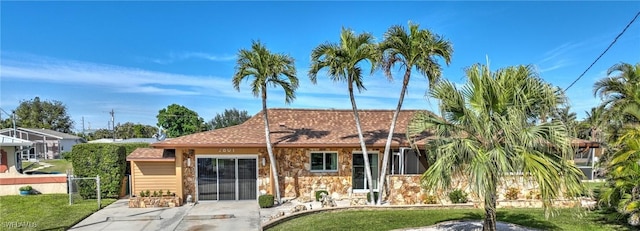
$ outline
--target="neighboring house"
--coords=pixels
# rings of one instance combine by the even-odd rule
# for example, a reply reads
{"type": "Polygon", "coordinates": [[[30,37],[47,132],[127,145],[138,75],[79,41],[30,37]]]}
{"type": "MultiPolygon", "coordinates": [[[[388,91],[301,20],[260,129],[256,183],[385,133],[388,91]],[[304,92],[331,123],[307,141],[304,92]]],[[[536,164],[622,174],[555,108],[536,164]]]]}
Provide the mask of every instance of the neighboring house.
{"type": "MultiPolygon", "coordinates": [[[[31,149],[21,152],[21,159],[55,159],[60,158],[60,154],[64,152],[70,152],[75,144],[86,142],[83,138],[76,136],[64,133],[46,129],[28,128],[16,128],[15,135],[18,138],[31,141],[33,144],[31,149]]],[[[1,130],[0,129],[0,134],[8,136],[13,136],[14,130],[11,128],[6,128],[1,130]]]]}
{"type": "Polygon", "coordinates": [[[25,148],[31,146],[33,142],[26,140],[12,137],[4,135],[0,135],[0,175],[6,176],[7,175],[15,175],[21,173],[22,169],[20,157],[20,149],[25,148]]]}
{"type": "Polygon", "coordinates": [[[576,150],[573,160],[574,164],[581,170],[588,180],[592,180],[598,178],[602,178],[603,174],[602,170],[596,166],[599,160],[603,156],[604,150],[599,142],[592,141],[581,139],[572,139],[572,145],[576,150]]]}
{"type": "MultiPolygon", "coordinates": [[[[365,167],[352,110],[292,109],[269,109],[268,113],[273,147],[278,169],[281,195],[286,198],[298,197],[307,200],[314,197],[317,190],[327,190],[334,199],[357,198],[366,197],[368,184],[376,188],[389,126],[394,110],[359,110],[362,129],[372,170],[373,182],[367,182],[364,171],[365,167]]],[[[266,148],[262,112],[259,112],[243,124],[184,136],[151,144],[151,148],[138,148],[127,157],[131,164],[132,192],[170,190],[185,199],[190,195],[194,201],[205,200],[253,200],[263,193],[274,193],[273,177],[266,148]]],[[[399,115],[392,142],[387,191],[389,204],[411,204],[420,203],[422,194],[419,179],[429,166],[423,150],[412,149],[406,135],[408,123],[417,110],[402,110],[399,115]]],[[[411,138],[416,147],[422,149],[428,140],[434,137],[427,132],[411,138]]]]}
{"type": "Polygon", "coordinates": [[[105,138],[101,138],[103,139],[100,139],[88,141],[88,143],[149,143],[153,143],[158,142],[158,139],[154,138],[139,138],[119,139],[105,138]]]}

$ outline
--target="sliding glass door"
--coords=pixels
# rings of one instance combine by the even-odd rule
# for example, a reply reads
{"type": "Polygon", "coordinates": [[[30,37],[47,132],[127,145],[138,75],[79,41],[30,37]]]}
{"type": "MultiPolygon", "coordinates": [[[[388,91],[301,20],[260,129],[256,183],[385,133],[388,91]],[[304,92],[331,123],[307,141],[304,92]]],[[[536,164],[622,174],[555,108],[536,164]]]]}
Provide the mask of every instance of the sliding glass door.
{"type": "Polygon", "coordinates": [[[257,189],[257,162],[255,158],[208,158],[197,158],[198,166],[198,181],[198,196],[199,200],[243,200],[256,199],[257,189]]]}

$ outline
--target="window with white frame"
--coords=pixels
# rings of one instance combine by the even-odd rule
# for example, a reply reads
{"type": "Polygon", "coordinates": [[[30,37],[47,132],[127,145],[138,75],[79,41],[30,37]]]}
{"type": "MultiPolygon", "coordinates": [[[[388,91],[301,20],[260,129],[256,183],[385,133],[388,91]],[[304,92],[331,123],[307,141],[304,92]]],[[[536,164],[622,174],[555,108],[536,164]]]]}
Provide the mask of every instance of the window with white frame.
{"type": "Polygon", "coordinates": [[[309,169],[313,172],[329,172],[333,171],[334,172],[338,170],[337,167],[337,153],[335,152],[311,152],[310,155],[311,169],[309,169]]]}

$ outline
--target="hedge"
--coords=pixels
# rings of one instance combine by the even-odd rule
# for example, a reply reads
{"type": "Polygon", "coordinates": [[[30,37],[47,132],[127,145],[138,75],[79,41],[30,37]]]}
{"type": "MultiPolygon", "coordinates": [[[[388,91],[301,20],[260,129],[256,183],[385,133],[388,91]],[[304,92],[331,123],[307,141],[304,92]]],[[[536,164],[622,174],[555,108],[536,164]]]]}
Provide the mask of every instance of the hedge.
{"type": "MultiPolygon", "coordinates": [[[[124,176],[126,167],[126,158],[127,154],[125,146],[120,144],[88,143],[75,145],[70,155],[72,164],[74,167],[74,175],[77,177],[91,177],[100,176],[101,184],[101,197],[106,198],[118,198],[121,187],[122,180],[124,176]]],[[[96,198],[96,182],[93,180],[79,180],[77,183],[80,195],[84,198],[96,198]]]]}
{"type": "MultiPolygon", "coordinates": [[[[115,144],[125,148],[126,156],[127,156],[133,152],[136,148],[145,148],[149,147],[149,144],[147,143],[138,142],[134,143],[123,143],[115,144]]],[[[126,161],[125,175],[129,175],[131,174],[130,170],[131,172],[130,162],[128,161],[126,161]]]]}

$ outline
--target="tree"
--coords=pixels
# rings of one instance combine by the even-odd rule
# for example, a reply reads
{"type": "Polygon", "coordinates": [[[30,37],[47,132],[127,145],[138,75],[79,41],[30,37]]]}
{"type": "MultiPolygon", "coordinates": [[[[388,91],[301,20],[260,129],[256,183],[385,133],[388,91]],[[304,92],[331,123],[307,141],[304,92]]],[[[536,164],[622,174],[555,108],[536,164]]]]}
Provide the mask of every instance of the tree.
{"type": "MultiPolygon", "coordinates": [[[[614,145],[621,147],[618,151],[614,153],[607,166],[607,187],[605,187],[600,197],[602,203],[614,207],[620,213],[628,217],[628,223],[635,226],[640,225],[640,123],[633,122],[625,125],[622,132],[622,135],[614,145]]],[[[640,121],[640,107],[636,106],[630,106],[623,111],[626,115],[634,117],[636,121],[640,121]]]]}
{"type": "MultiPolygon", "coordinates": [[[[599,95],[602,100],[601,106],[608,110],[605,111],[605,116],[611,119],[617,116],[626,115],[622,112],[630,105],[640,106],[640,63],[637,63],[635,66],[628,63],[620,63],[614,65],[608,70],[607,75],[610,77],[599,80],[594,85],[594,96],[599,95]],[[619,75],[610,76],[615,73],[619,75]]],[[[625,119],[635,119],[632,117],[628,117],[625,119]]]]}
{"type": "Polygon", "coordinates": [[[234,108],[230,109],[225,109],[224,113],[220,114],[219,112],[209,123],[213,129],[217,129],[231,126],[238,125],[242,123],[251,118],[246,110],[239,111],[238,109],[234,108]]]}
{"type": "Polygon", "coordinates": [[[251,89],[253,96],[262,98],[262,113],[265,129],[265,138],[272,172],[274,176],[274,184],[276,188],[276,199],[278,203],[281,203],[280,187],[276,161],[272,148],[272,144],[270,138],[270,133],[266,100],[267,100],[267,86],[280,87],[284,90],[285,96],[285,103],[290,104],[295,98],[295,91],[298,86],[298,79],[296,76],[296,69],[294,63],[294,59],[288,55],[272,53],[263,44],[258,41],[253,41],[250,50],[242,49],[239,51],[234,74],[232,81],[235,89],[240,92],[240,82],[245,79],[251,79],[251,89]]]}
{"type": "Polygon", "coordinates": [[[21,101],[19,106],[15,109],[16,119],[16,126],[28,128],[42,128],[70,134],[73,127],[73,122],[67,112],[67,108],[62,102],[54,100],[52,101],[41,101],[39,97],[35,97],[34,99],[26,101],[21,101]]]}
{"type": "MultiPolygon", "coordinates": [[[[523,178],[537,182],[547,216],[553,199],[562,195],[567,198],[575,197],[582,190],[581,179],[583,175],[577,167],[568,161],[572,155],[572,149],[566,127],[557,121],[532,123],[529,113],[534,108],[555,108],[558,104],[559,92],[536,75],[530,66],[519,66],[503,68],[492,73],[487,66],[474,65],[466,70],[467,83],[459,89],[453,82],[445,81],[436,84],[430,92],[430,96],[440,101],[441,117],[433,114],[420,113],[409,124],[409,134],[415,134],[428,130],[437,136],[426,145],[428,155],[434,155],[436,160],[422,176],[422,182],[425,187],[433,191],[443,190],[449,188],[453,179],[465,178],[473,191],[484,201],[485,216],[483,230],[496,230],[496,211],[497,187],[505,175],[516,176],[512,173],[522,173],[523,178]]],[[[546,113],[540,110],[538,117],[546,113]]]]}
{"type": "Polygon", "coordinates": [[[139,124],[135,124],[131,122],[127,122],[123,124],[119,124],[115,126],[116,137],[124,139],[135,138],[150,138],[157,133],[158,129],[155,127],[148,125],[139,124]]]}
{"type": "Polygon", "coordinates": [[[181,105],[176,104],[172,104],[165,108],[160,110],[157,116],[158,121],[157,125],[160,126],[167,131],[167,137],[175,137],[182,136],[199,132],[207,130],[203,118],[198,116],[197,112],[191,110],[181,105]]]}
{"type": "MultiPolygon", "coordinates": [[[[373,40],[373,36],[369,33],[355,34],[350,29],[342,28],[339,43],[325,43],[320,45],[313,49],[311,56],[311,67],[309,71],[309,77],[315,85],[317,78],[317,73],[322,69],[326,68],[330,78],[335,82],[339,82],[346,81],[347,84],[357,130],[365,166],[365,172],[370,195],[374,195],[374,188],[369,160],[363,136],[354,95],[353,87],[354,83],[359,91],[366,90],[363,84],[362,69],[359,64],[364,61],[368,61],[371,65],[371,74],[372,74],[378,61],[382,58],[373,40]]],[[[374,196],[371,196],[370,204],[374,204],[374,196]]]]}
{"type": "MultiPolygon", "coordinates": [[[[440,66],[435,58],[440,57],[449,65],[453,51],[452,44],[441,36],[424,29],[420,29],[418,24],[409,23],[409,32],[399,25],[391,27],[384,35],[384,40],[380,45],[380,49],[384,54],[382,65],[384,72],[387,77],[391,78],[391,68],[397,64],[405,69],[400,95],[396,109],[394,112],[385,146],[381,172],[378,185],[379,192],[383,192],[385,181],[387,168],[389,160],[391,143],[398,115],[402,107],[404,98],[411,76],[412,69],[414,68],[428,79],[429,83],[429,87],[440,79],[441,71],[440,66]]],[[[381,204],[382,196],[378,198],[377,204],[381,204]]]]}
{"type": "Polygon", "coordinates": [[[570,112],[570,106],[566,105],[567,106],[559,107],[552,111],[552,120],[555,120],[560,122],[566,126],[570,137],[577,137],[578,129],[578,123],[576,120],[577,116],[575,112],[570,112]]]}

